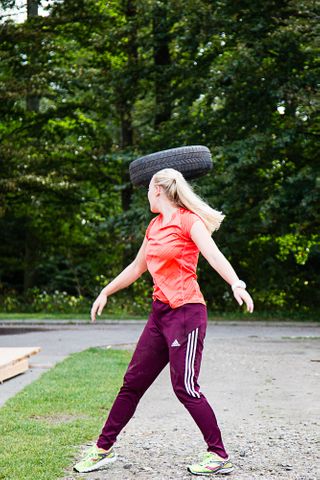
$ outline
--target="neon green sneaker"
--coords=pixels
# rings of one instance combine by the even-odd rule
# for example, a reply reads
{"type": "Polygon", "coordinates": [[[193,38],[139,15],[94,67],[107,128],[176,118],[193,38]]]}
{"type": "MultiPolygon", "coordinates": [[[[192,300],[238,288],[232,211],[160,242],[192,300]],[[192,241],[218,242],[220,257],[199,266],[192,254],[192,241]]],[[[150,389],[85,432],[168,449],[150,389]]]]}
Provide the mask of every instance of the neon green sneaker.
{"type": "Polygon", "coordinates": [[[206,452],[203,456],[203,460],[197,464],[188,465],[187,467],[188,471],[195,475],[205,475],[226,474],[230,473],[234,470],[233,465],[229,459],[229,457],[225,459],[212,452],[206,452]]]}
{"type": "Polygon", "coordinates": [[[109,450],[105,450],[94,445],[85,451],[83,459],[74,466],[74,470],[80,473],[84,473],[93,471],[98,469],[106,465],[115,461],[117,457],[112,446],[109,450]]]}

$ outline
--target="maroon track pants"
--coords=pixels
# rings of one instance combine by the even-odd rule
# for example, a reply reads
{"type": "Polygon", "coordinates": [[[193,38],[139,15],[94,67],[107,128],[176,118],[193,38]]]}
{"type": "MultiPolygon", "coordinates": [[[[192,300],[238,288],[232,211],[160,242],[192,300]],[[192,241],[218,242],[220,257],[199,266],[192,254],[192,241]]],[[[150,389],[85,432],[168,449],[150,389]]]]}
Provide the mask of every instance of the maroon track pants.
{"type": "Polygon", "coordinates": [[[172,384],[175,394],[192,416],[201,431],[210,451],[214,452],[224,458],[228,456],[224,447],[215,415],[205,396],[200,391],[198,381],[207,322],[207,310],[205,305],[200,303],[188,303],[174,309],[157,299],[152,304],[152,309],[149,318],[141,335],[130,363],[124,377],[124,382],[115,400],[97,443],[98,447],[108,449],[115,443],[118,435],[132,417],[141,398],[169,361],[172,384]]]}

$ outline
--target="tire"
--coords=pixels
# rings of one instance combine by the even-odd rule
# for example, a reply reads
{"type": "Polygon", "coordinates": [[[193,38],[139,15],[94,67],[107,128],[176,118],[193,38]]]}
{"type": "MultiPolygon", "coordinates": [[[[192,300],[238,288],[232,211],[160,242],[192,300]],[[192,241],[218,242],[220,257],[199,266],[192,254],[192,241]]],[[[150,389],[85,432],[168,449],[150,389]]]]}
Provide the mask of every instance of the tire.
{"type": "Polygon", "coordinates": [[[153,175],[160,170],[166,168],[173,168],[181,172],[186,179],[190,179],[197,178],[206,174],[212,169],[212,158],[209,149],[204,146],[199,145],[195,146],[187,146],[165,150],[147,155],[139,158],[131,162],[129,166],[129,173],[132,184],[138,186],[148,186],[153,175]]]}

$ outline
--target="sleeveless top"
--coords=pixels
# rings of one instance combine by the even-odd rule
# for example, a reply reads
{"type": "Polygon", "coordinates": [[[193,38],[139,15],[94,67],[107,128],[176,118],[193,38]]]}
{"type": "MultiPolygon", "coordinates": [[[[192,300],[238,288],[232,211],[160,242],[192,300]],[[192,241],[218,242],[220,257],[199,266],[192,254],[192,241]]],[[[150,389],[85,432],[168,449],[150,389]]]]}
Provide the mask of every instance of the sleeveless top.
{"type": "Polygon", "coordinates": [[[157,299],[165,303],[169,304],[171,308],[176,308],[187,303],[201,303],[207,305],[198,285],[196,271],[199,254],[199,249],[193,241],[190,235],[190,231],[193,224],[197,221],[203,221],[198,215],[184,208],[179,208],[173,214],[170,221],[167,225],[162,226],[163,215],[160,214],[151,220],[146,231],[146,237],[148,241],[146,249],[146,261],[148,269],[153,279],[153,300],[157,299]]]}

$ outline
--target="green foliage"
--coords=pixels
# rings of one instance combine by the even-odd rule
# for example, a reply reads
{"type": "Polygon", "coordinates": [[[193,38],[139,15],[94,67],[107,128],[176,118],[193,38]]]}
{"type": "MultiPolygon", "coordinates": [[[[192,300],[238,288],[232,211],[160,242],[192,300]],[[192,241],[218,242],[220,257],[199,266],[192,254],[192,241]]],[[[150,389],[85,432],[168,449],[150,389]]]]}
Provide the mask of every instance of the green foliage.
{"type": "MultiPolygon", "coordinates": [[[[41,302],[49,308],[72,309],[72,298],[77,298],[75,309],[90,303],[103,284],[115,277],[136,255],[151,217],[144,189],[132,188],[128,173],[128,163],[141,154],[181,145],[206,144],[213,153],[215,171],[195,183],[195,188],[214,207],[225,212],[226,218],[214,239],[240,275],[247,281],[258,309],[277,309],[313,311],[319,303],[319,168],[318,163],[319,99],[316,93],[319,70],[317,38],[318,6],[313,2],[292,0],[281,2],[259,0],[255,2],[222,0],[217,2],[168,0],[143,2],[139,0],[113,1],[70,0],[52,3],[48,17],[35,17],[19,25],[2,18],[0,44],[0,232],[0,293],[5,302],[1,309],[12,311],[17,304],[16,295],[30,296],[34,286],[49,296],[38,294],[32,308],[40,308],[41,302]],[[64,293],[55,299],[55,290],[64,293]]],[[[211,310],[235,310],[228,286],[214,275],[207,262],[199,262],[199,281],[211,310]]],[[[147,274],[137,284],[109,299],[109,308],[127,311],[147,309],[151,291],[151,277],[147,274]]],[[[1,2],[7,8],[11,2],[1,2]]]]}

